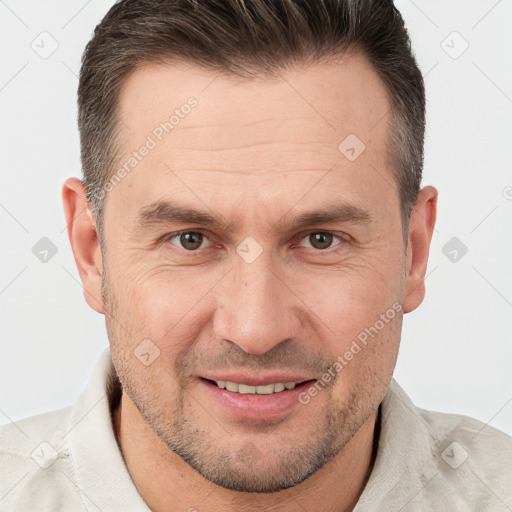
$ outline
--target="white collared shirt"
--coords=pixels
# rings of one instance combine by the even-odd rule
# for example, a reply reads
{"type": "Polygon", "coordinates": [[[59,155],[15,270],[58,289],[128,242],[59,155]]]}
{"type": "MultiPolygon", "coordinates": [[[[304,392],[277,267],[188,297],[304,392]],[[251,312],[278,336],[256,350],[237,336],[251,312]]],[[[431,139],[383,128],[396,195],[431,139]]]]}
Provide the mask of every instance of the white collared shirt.
{"type": "MultiPolygon", "coordinates": [[[[358,512],[382,512],[469,511],[512,512],[512,438],[501,432],[476,420],[463,416],[426,411],[416,407],[394,379],[381,405],[381,426],[376,460],[368,482],[354,510],[358,512]]],[[[106,347],[96,364],[88,384],[73,406],[42,414],[0,427],[0,511],[93,511],[146,512],[150,510],[138,492],[131,478],[115,438],[110,405],[119,397],[121,391],[110,356],[110,350],[106,347]]]]}

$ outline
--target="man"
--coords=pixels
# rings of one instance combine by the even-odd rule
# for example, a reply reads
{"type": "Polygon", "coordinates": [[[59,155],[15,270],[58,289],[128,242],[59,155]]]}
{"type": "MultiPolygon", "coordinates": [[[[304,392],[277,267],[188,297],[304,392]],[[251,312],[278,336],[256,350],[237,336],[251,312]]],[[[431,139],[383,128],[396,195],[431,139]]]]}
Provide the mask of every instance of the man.
{"type": "Polygon", "coordinates": [[[84,54],[79,85],[79,121],[84,179],[68,178],[62,190],[69,237],[89,306],[105,316],[110,345],[100,358],[87,387],[74,406],[24,420],[2,429],[2,465],[8,469],[4,510],[300,511],[512,510],[512,440],[504,434],[471,418],[418,410],[393,378],[403,316],[421,305],[431,237],[436,219],[437,191],[432,187],[421,188],[425,103],[423,83],[400,15],[390,1],[302,0],[188,0],[176,1],[127,0],[116,4],[99,25],[84,54]]]}

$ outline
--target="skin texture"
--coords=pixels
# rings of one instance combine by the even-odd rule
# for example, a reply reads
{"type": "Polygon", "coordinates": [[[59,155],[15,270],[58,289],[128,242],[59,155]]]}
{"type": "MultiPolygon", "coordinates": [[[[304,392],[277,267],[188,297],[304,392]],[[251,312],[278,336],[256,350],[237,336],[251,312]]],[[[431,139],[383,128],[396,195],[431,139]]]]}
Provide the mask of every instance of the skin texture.
{"type": "Polygon", "coordinates": [[[437,190],[424,187],[410,221],[407,249],[403,242],[399,197],[385,151],[389,105],[386,89],[363,55],[351,54],[331,62],[282,70],[277,78],[252,80],[230,77],[181,63],[146,66],[135,71],[126,82],[120,98],[122,165],[156,128],[192,96],[198,103],[107,195],[105,209],[105,254],[101,255],[93,215],[87,213],[84,189],[79,179],[69,178],[62,189],[68,232],[88,304],[105,318],[114,362],[124,393],[114,414],[116,435],[135,485],[152,510],[245,511],[296,511],[299,501],[304,510],[341,511],[353,509],[371,472],[377,411],[391,381],[399,345],[403,313],[416,309],[423,299],[428,253],[436,216],[437,190]],[[251,376],[279,369],[319,379],[365,328],[372,326],[395,304],[401,310],[306,404],[298,404],[274,421],[237,420],[224,411],[206,394],[198,377],[208,371],[237,370],[251,376]],[[164,199],[218,216],[237,225],[232,231],[185,221],[137,225],[139,210],[164,199]],[[343,204],[366,211],[370,220],[312,224],[296,230],[289,228],[297,214],[343,204]],[[367,148],[355,161],[349,161],[337,147],[350,134],[356,134],[367,148]],[[159,348],[159,356],[147,367],[133,353],[146,338],[159,348]],[[236,251],[247,236],[256,240],[263,252],[249,264],[236,251]],[[203,233],[192,252],[177,232],[203,233]],[[314,233],[334,233],[331,244],[315,242],[314,233]]]}

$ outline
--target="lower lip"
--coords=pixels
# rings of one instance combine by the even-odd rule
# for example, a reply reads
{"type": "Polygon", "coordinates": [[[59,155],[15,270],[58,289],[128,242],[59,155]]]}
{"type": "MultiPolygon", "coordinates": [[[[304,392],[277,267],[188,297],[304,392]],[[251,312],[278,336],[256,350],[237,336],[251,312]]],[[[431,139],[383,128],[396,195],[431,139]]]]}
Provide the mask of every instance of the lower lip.
{"type": "Polygon", "coordinates": [[[314,380],[307,381],[298,385],[293,389],[265,395],[251,394],[243,394],[222,389],[216,385],[207,380],[200,378],[200,383],[208,394],[225,411],[231,416],[241,419],[250,419],[257,420],[274,419],[290,411],[295,405],[299,404],[299,395],[313,384],[314,380]]]}

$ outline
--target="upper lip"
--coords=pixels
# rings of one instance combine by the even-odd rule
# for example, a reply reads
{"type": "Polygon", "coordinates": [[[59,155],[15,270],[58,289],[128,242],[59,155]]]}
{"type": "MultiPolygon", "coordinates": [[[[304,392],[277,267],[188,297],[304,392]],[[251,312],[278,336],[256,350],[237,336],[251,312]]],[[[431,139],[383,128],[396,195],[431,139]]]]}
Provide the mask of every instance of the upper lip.
{"type": "Polygon", "coordinates": [[[241,373],[208,373],[199,376],[207,380],[222,381],[226,381],[253,386],[267,385],[273,383],[281,383],[294,382],[298,383],[306,381],[313,380],[313,378],[301,375],[280,373],[270,374],[256,377],[241,373]]]}

